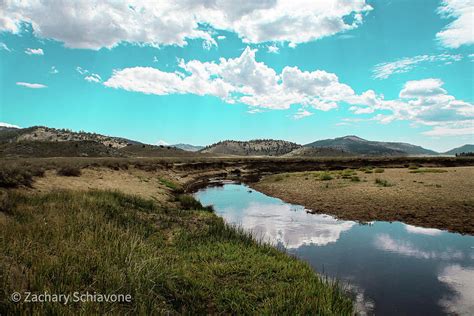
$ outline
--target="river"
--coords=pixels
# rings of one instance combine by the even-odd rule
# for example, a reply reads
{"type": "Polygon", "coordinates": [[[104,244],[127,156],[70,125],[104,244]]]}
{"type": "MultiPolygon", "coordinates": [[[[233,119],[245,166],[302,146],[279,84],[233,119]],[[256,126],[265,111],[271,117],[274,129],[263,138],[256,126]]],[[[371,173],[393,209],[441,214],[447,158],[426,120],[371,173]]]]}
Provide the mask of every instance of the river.
{"type": "Polygon", "coordinates": [[[308,214],[304,207],[287,203],[254,190],[243,184],[227,183],[220,186],[207,187],[194,194],[205,205],[213,205],[218,215],[223,217],[226,222],[243,228],[252,232],[257,238],[283,248],[288,252],[306,261],[318,272],[339,280],[354,295],[357,310],[362,314],[393,315],[434,315],[452,313],[466,315],[474,315],[474,236],[465,236],[436,229],[417,227],[398,222],[375,222],[363,225],[352,221],[339,220],[327,215],[308,214]]]}

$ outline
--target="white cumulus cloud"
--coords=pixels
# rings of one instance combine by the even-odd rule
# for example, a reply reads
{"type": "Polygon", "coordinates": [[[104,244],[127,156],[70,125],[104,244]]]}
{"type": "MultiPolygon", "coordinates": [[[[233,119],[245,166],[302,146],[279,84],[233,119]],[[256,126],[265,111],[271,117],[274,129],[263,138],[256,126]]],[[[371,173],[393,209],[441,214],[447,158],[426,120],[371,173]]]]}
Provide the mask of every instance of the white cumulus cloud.
{"type": "Polygon", "coordinates": [[[206,47],[217,44],[212,37],[212,30],[203,30],[202,25],[208,25],[212,28],[234,32],[246,43],[279,42],[286,42],[293,46],[357,28],[363,21],[363,17],[373,9],[365,0],[264,0],[260,1],[206,0],[148,1],[130,0],[126,1],[101,0],[64,2],[52,1],[25,0],[20,2],[16,1],[0,1],[0,30],[18,33],[22,22],[30,23],[36,36],[62,41],[67,47],[92,49],[96,50],[104,47],[111,48],[122,42],[138,43],[156,46],[163,45],[172,45],[185,46],[188,39],[201,39],[208,43],[206,47]]]}
{"type": "Polygon", "coordinates": [[[274,44],[272,45],[267,46],[267,52],[272,53],[278,53],[279,51],[279,47],[274,44]]]}
{"type": "Polygon", "coordinates": [[[365,94],[359,96],[347,85],[339,82],[337,75],[320,70],[312,71],[302,71],[296,67],[285,67],[280,74],[265,64],[256,60],[255,55],[256,51],[247,47],[239,57],[226,59],[222,58],[217,62],[204,62],[193,60],[186,62],[180,59],[179,64],[180,71],[172,72],[166,72],[156,68],[148,67],[135,67],[116,70],[110,78],[105,81],[104,86],[155,95],[180,94],[212,95],[220,98],[227,103],[242,103],[254,107],[273,109],[287,109],[292,105],[297,105],[309,106],[315,109],[326,111],[337,107],[339,102],[347,102],[353,104],[366,101],[365,94]]]}
{"type": "Polygon", "coordinates": [[[321,70],[304,71],[296,67],[284,67],[280,74],[262,62],[257,61],[255,57],[256,50],[247,47],[239,57],[226,59],[222,58],[217,62],[203,62],[196,60],[187,61],[179,60],[178,71],[168,72],[153,67],[134,67],[115,70],[111,77],[104,81],[104,85],[111,88],[157,95],[180,94],[211,95],[219,98],[228,103],[243,103],[254,109],[287,109],[294,105],[302,106],[294,118],[302,118],[311,114],[310,109],[328,111],[347,103],[355,114],[370,114],[380,110],[385,113],[376,113],[370,120],[386,124],[396,120],[408,120],[418,124],[454,129],[471,124],[474,117],[474,108],[471,103],[456,99],[443,88],[444,83],[436,78],[408,81],[401,90],[397,99],[388,100],[371,89],[358,95],[349,85],[339,82],[338,75],[321,70]]]}
{"type": "Polygon", "coordinates": [[[438,13],[444,18],[453,20],[442,30],[436,34],[437,39],[445,46],[451,48],[457,48],[463,45],[470,45],[474,44],[474,5],[472,0],[443,0],[441,5],[438,9],[438,13]]]}

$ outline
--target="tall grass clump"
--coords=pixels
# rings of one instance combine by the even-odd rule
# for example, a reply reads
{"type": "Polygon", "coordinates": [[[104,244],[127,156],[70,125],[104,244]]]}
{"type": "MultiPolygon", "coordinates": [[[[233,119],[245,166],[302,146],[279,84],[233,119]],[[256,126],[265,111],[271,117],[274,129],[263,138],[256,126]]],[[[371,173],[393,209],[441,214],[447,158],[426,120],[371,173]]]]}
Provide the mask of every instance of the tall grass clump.
{"type": "Polygon", "coordinates": [[[200,201],[196,200],[192,195],[182,194],[177,197],[177,199],[180,203],[181,207],[186,210],[200,210],[213,211],[213,207],[211,206],[203,206],[200,201]]]}
{"type": "Polygon", "coordinates": [[[333,178],[330,173],[324,172],[325,173],[321,173],[319,177],[321,179],[319,180],[325,181],[332,180],[333,178]]]}
{"type": "Polygon", "coordinates": [[[0,215],[0,315],[29,314],[173,314],[296,314],[353,315],[353,304],[337,285],[319,277],[308,264],[291,257],[271,246],[257,242],[251,234],[225,224],[222,218],[208,212],[165,208],[153,201],[116,192],[100,191],[75,192],[63,191],[48,193],[24,193],[11,191],[7,196],[9,208],[0,215]],[[74,293],[129,294],[133,297],[130,303],[95,302],[66,304],[52,303],[13,303],[9,298],[13,292],[27,293],[74,293]]]}
{"type": "Polygon", "coordinates": [[[390,187],[394,185],[390,183],[386,180],[380,179],[381,178],[376,178],[375,181],[376,184],[380,186],[386,187],[390,187]]]}
{"type": "Polygon", "coordinates": [[[352,182],[360,182],[361,181],[359,177],[356,175],[354,176],[352,176],[351,179],[352,182]]]}

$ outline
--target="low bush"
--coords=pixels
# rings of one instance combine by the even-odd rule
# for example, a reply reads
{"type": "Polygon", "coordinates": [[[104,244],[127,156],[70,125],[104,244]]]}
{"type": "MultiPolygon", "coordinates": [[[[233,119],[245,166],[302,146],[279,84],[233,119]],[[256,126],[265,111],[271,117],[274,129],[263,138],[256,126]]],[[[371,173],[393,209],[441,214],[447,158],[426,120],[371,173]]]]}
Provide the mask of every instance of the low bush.
{"type": "Polygon", "coordinates": [[[61,176],[76,177],[82,176],[81,175],[81,170],[79,167],[69,166],[64,166],[58,169],[57,170],[57,174],[61,176]]]}
{"type": "Polygon", "coordinates": [[[280,181],[281,181],[285,178],[282,177],[284,176],[278,175],[273,178],[273,179],[275,182],[280,181]]]}
{"type": "Polygon", "coordinates": [[[5,168],[0,170],[0,187],[7,188],[15,188],[20,186],[24,186],[31,187],[33,180],[33,176],[31,172],[27,170],[20,168],[5,168]]]}

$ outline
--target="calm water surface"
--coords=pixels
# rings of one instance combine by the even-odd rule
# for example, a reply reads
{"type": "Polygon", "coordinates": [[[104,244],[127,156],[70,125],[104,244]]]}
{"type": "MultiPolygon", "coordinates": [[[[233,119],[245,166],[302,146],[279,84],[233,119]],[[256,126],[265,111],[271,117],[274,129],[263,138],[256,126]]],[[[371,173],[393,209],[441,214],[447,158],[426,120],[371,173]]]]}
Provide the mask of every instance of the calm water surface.
{"type": "Polygon", "coordinates": [[[210,187],[201,190],[194,195],[205,205],[213,204],[217,214],[223,217],[228,223],[239,225],[272,244],[285,247],[287,251],[310,263],[315,270],[337,278],[347,284],[357,299],[357,308],[363,313],[383,315],[426,315],[449,314],[474,315],[474,237],[445,232],[440,230],[417,227],[401,223],[375,222],[369,225],[361,225],[354,222],[337,220],[330,216],[307,214],[305,207],[286,203],[276,198],[270,197],[241,184],[226,184],[219,187],[210,187]]]}

